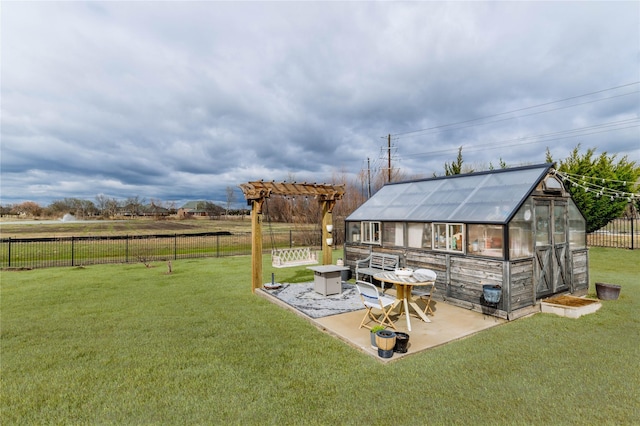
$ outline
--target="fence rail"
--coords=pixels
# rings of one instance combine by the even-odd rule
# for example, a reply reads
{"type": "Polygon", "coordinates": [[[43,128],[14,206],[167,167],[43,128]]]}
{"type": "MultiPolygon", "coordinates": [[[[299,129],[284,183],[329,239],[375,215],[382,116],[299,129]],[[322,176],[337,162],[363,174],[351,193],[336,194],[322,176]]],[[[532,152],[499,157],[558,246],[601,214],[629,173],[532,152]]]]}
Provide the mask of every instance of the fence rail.
{"type": "Polygon", "coordinates": [[[635,249],[640,249],[640,220],[637,218],[619,218],[609,222],[608,224],[598,230],[591,233],[587,234],[587,246],[605,247],[635,249]]]}
{"type": "MultiPolygon", "coordinates": [[[[108,236],[63,237],[55,238],[0,238],[0,268],[26,268],[31,269],[48,267],[81,266],[94,264],[147,262],[204,257],[221,257],[251,254],[251,233],[210,232],[212,233],[108,236]]],[[[320,248],[321,232],[291,230],[287,232],[273,232],[263,235],[263,247],[266,251],[275,248],[307,246],[320,248]]]]}
{"type": "MultiPolygon", "coordinates": [[[[49,267],[78,266],[109,263],[127,263],[161,261],[203,257],[221,257],[251,254],[251,233],[210,232],[194,234],[159,234],[155,235],[99,236],[35,238],[0,238],[0,268],[24,268],[31,269],[49,267]]],[[[640,225],[638,218],[621,218],[612,221],[603,228],[587,235],[588,246],[640,249],[640,225]]],[[[321,231],[290,230],[286,232],[271,232],[263,234],[263,247],[266,253],[273,248],[296,247],[308,246],[320,250],[321,231]]],[[[337,245],[343,244],[343,230],[337,230],[332,234],[337,245]]]]}

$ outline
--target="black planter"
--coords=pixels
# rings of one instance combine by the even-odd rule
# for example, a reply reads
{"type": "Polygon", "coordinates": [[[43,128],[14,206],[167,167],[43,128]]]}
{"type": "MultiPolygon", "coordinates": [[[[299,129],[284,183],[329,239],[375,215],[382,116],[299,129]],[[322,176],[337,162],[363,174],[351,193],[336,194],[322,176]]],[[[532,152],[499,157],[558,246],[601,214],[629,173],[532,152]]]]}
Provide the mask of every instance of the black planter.
{"type": "Polygon", "coordinates": [[[598,299],[603,300],[617,300],[619,296],[621,290],[621,286],[619,285],[604,283],[596,283],[596,291],[598,299]]]}
{"type": "Polygon", "coordinates": [[[394,347],[394,352],[401,353],[406,353],[409,340],[409,335],[406,333],[400,332],[396,332],[396,343],[394,347]]]}
{"type": "Polygon", "coordinates": [[[384,358],[391,358],[393,355],[394,351],[392,350],[385,350],[378,348],[378,353],[379,357],[384,358]]]}

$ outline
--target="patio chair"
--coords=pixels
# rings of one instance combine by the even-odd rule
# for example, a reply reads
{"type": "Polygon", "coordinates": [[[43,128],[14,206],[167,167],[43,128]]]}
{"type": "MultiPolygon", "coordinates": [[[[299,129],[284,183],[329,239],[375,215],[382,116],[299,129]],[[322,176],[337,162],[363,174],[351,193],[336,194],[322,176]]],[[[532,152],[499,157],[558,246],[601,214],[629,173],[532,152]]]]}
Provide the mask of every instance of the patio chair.
{"type": "Polygon", "coordinates": [[[371,329],[367,324],[372,321],[384,326],[389,326],[396,330],[395,326],[389,317],[395,299],[380,293],[374,285],[364,281],[357,280],[355,285],[360,295],[362,302],[366,309],[366,312],[362,320],[359,328],[365,327],[371,329]],[[372,311],[373,309],[380,310],[381,314],[377,318],[372,311]]]}
{"type": "Polygon", "coordinates": [[[427,269],[418,269],[414,271],[413,275],[420,277],[420,281],[432,281],[432,285],[420,286],[415,286],[412,291],[412,295],[416,296],[422,300],[425,301],[426,305],[424,310],[424,314],[427,315],[430,313],[434,316],[434,312],[431,307],[431,302],[433,294],[436,290],[435,283],[437,275],[434,271],[427,269]]]}

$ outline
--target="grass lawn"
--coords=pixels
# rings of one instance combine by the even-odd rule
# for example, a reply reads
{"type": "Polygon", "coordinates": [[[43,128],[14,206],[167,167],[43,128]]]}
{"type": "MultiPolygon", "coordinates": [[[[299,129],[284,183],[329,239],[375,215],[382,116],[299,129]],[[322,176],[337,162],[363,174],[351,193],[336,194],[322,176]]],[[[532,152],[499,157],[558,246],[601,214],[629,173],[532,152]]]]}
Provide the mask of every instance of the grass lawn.
{"type": "MultiPolygon", "coordinates": [[[[640,317],[635,310],[640,305],[640,251],[594,248],[590,250],[591,294],[596,281],[623,284],[620,300],[606,301],[598,312],[574,319],[542,314],[514,321],[459,341],[385,365],[320,331],[303,319],[251,293],[250,257],[238,257],[173,261],[172,275],[162,262],[149,269],[140,264],[100,265],[83,268],[60,268],[1,272],[1,424],[447,424],[640,424],[640,317]]],[[[312,272],[301,267],[275,270],[278,282],[312,281],[312,272]]],[[[265,283],[273,270],[266,258],[264,268],[265,283]]]]}

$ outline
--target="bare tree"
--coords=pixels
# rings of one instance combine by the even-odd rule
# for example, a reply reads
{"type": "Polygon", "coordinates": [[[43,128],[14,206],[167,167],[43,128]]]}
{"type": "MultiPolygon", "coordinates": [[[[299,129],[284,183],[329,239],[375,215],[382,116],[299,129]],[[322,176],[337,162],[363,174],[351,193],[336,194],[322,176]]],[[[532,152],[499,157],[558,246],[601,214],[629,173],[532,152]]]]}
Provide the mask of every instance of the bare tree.
{"type": "Polygon", "coordinates": [[[105,208],[107,218],[108,217],[112,217],[116,215],[118,210],[118,201],[114,198],[109,198],[107,202],[105,208]]]}
{"type": "Polygon", "coordinates": [[[132,216],[135,216],[139,214],[146,199],[140,198],[137,194],[136,196],[127,198],[124,202],[123,207],[126,215],[127,213],[132,216]]]}
{"type": "Polygon", "coordinates": [[[228,219],[229,211],[230,209],[232,204],[236,201],[236,193],[234,187],[230,186],[226,186],[226,206],[225,215],[228,219]]]}
{"type": "Polygon", "coordinates": [[[40,216],[43,210],[41,206],[37,203],[32,201],[27,201],[22,203],[14,205],[13,212],[17,214],[35,217],[40,216]]]}
{"type": "Polygon", "coordinates": [[[107,214],[107,208],[109,201],[109,197],[103,194],[99,194],[95,197],[96,203],[96,207],[101,215],[104,217],[108,217],[107,214]]]}

